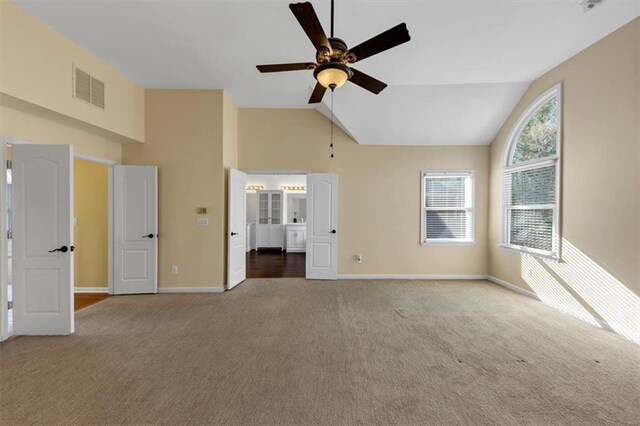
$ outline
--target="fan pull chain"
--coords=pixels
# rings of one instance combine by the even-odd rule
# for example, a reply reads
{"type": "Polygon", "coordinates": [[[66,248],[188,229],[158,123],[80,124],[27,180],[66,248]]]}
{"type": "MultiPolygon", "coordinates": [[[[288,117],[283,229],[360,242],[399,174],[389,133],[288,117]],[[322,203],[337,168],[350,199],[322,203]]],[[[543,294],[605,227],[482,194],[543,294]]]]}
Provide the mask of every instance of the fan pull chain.
{"type": "Polygon", "coordinates": [[[334,159],[334,142],[333,144],[334,138],[334,92],[332,88],[331,93],[331,138],[330,149],[331,153],[330,157],[334,159]]]}

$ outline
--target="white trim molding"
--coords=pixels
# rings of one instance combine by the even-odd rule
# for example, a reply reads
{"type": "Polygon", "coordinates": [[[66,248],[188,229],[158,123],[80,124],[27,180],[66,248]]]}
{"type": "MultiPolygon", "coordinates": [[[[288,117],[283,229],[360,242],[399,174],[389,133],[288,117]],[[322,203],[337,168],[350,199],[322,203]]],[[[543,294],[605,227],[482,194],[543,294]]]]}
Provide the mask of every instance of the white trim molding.
{"type": "Polygon", "coordinates": [[[106,294],[109,293],[109,289],[107,286],[103,287],[89,287],[75,286],[74,289],[74,293],[102,293],[106,294]]]}
{"type": "Polygon", "coordinates": [[[508,282],[493,276],[487,276],[487,280],[513,291],[518,293],[536,300],[541,301],[537,294],[531,291],[527,290],[508,282]]]}
{"type": "Polygon", "coordinates": [[[224,287],[164,287],[158,286],[158,293],[169,293],[173,294],[178,293],[221,293],[225,291],[224,287]]]}
{"type": "Polygon", "coordinates": [[[445,274],[441,275],[427,274],[338,274],[336,279],[343,280],[358,280],[362,279],[379,280],[385,279],[394,280],[486,280],[487,276],[482,274],[474,275],[449,275],[445,274]]]}
{"type": "MultiPolygon", "coordinates": [[[[490,281],[507,289],[514,291],[520,294],[533,299],[542,303],[551,308],[558,310],[562,313],[569,315],[565,312],[550,305],[544,303],[537,294],[531,291],[522,288],[506,281],[490,275],[486,277],[490,281]]],[[[606,330],[614,333],[620,335],[617,331],[610,326],[606,321],[593,317],[600,327],[606,330]]],[[[577,316],[570,315],[572,317],[581,320],[577,316]]]]}

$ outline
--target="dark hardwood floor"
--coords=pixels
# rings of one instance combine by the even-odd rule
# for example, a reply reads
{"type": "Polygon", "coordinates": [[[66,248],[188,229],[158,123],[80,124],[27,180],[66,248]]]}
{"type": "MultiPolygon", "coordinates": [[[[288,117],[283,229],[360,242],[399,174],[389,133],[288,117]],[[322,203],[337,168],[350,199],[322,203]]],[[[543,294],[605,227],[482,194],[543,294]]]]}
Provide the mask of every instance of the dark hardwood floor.
{"type": "Polygon", "coordinates": [[[105,293],[74,293],[74,310],[76,311],[101,301],[111,296],[105,293]]]}
{"type": "Polygon", "coordinates": [[[305,277],[305,253],[288,253],[284,252],[279,249],[273,250],[263,250],[249,252],[246,257],[247,261],[247,278],[267,278],[290,277],[305,277]]]}

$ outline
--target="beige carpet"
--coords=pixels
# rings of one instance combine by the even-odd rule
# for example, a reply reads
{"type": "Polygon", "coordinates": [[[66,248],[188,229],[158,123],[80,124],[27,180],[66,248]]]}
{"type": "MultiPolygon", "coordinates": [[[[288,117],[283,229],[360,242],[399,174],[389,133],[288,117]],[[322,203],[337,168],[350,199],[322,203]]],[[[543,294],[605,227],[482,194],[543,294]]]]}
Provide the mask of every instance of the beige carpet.
{"type": "Polygon", "coordinates": [[[18,337],[0,345],[0,424],[108,423],[113,424],[404,424],[437,425],[460,424],[640,424],[640,347],[612,333],[587,325],[530,299],[487,282],[363,281],[314,282],[297,279],[250,280],[228,293],[112,297],[77,313],[77,332],[71,337],[18,337]]]}

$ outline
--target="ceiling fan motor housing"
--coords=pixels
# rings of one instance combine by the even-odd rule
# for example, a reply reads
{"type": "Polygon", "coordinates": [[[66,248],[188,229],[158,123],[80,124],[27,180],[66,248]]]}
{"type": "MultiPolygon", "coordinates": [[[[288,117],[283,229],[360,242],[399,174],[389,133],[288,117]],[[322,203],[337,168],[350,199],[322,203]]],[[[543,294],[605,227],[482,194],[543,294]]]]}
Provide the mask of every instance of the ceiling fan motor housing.
{"type": "Polygon", "coordinates": [[[345,59],[345,55],[348,50],[346,43],[340,38],[330,37],[328,40],[331,46],[331,53],[327,49],[323,47],[319,48],[316,55],[316,59],[319,64],[331,62],[337,62],[346,63],[345,59]]]}

